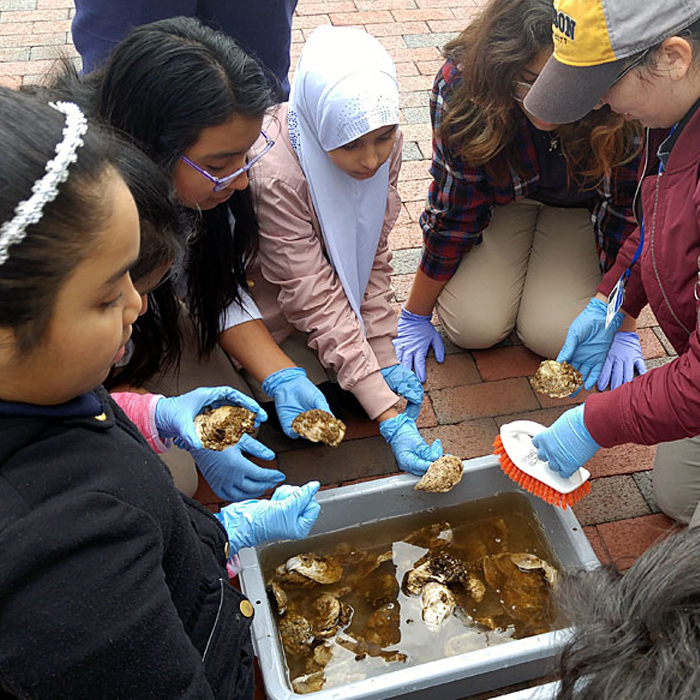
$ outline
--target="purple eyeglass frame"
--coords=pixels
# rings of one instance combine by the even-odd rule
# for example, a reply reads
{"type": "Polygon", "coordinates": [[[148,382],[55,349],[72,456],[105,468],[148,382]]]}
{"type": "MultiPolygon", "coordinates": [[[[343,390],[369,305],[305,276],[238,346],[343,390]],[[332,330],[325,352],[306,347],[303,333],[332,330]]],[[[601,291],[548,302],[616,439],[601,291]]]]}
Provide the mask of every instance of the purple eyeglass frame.
{"type": "Polygon", "coordinates": [[[211,174],[185,156],[181,154],[180,159],[214,184],[213,192],[219,192],[226,188],[231,182],[246,172],[270,150],[274,146],[275,142],[263,129],[260,133],[266,141],[266,145],[262,151],[251,159],[242,167],[231,174],[222,178],[219,178],[211,174]]]}

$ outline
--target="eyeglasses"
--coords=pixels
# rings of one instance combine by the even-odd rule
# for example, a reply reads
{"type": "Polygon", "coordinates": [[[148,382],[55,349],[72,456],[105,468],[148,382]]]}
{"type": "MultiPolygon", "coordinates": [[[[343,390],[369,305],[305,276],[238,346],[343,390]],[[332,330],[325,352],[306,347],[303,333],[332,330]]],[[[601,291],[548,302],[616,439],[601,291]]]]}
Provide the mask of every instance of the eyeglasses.
{"type": "Polygon", "coordinates": [[[512,83],[513,89],[512,96],[514,100],[521,103],[523,102],[529,91],[532,87],[534,83],[530,83],[519,81],[513,81],[512,83]]]}
{"type": "Polygon", "coordinates": [[[610,86],[611,87],[617,83],[626,75],[633,69],[639,65],[646,57],[649,53],[651,49],[647,49],[640,54],[626,67],[622,71],[613,81],[610,86]]]}
{"type": "Polygon", "coordinates": [[[248,161],[245,165],[229,175],[222,178],[217,178],[182,154],[180,158],[188,165],[209,180],[214,183],[213,192],[219,192],[226,188],[231,182],[245,173],[269,151],[276,142],[262,130],[261,134],[265,140],[266,144],[262,151],[248,161]]]}

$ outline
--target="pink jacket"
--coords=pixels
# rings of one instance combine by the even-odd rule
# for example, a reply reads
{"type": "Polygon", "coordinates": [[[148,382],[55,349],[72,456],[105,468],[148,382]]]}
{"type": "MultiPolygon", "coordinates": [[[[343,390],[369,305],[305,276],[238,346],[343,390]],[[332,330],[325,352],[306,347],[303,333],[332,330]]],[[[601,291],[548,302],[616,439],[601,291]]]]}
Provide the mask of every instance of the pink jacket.
{"type": "MultiPolygon", "coordinates": [[[[322,234],[305,177],[289,139],[287,127],[287,104],[282,104],[274,113],[272,125],[266,127],[277,143],[250,171],[250,185],[260,227],[260,252],[248,275],[253,284],[251,292],[267,327],[277,342],[284,340],[295,328],[307,334],[309,347],[316,352],[322,365],[335,371],[341,387],[352,392],[361,403],[370,418],[375,418],[399,400],[389,388],[378,370],[398,363],[391,340],[396,334],[397,317],[390,304],[393,294],[390,282],[392,256],[388,244],[388,235],[399,214],[401,202],[397,189],[403,138],[399,133],[391,155],[390,168],[390,184],[382,233],[361,310],[365,333],[348,301],[341,284],[325,255],[322,234]]],[[[263,141],[259,141],[254,148],[254,153],[263,141]]]]}
{"type": "MultiPolygon", "coordinates": [[[[676,359],[641,376],[615,390],[592,395],[585,402],[585,423],[593,438],[604,448],[625,443],[652,444],[700,435],[700,336],[698,332],[700,237],[700,110],[697,110],[680,133],[668,159],[666,171],[659,176],[656,170],[658,162],[653,149],[650,154],[651,165],[643,181],[641,196],[644,220],[644,251],[632,270],[623,308],[635,318],[648,301],[662,329],[679,355],[676,359]]],[[[604,277],[599,289],[607,295],[632,258],[640,237],[638,228],[626,241],[613,267],[604,277]]]]}
{"type": "Polygon", "coordinates": [[[155,408],[162,395],[146,394],[141,394],[133,392],[112,392],[111,396],[142,434],[153,450],[159,454],[169,450],[172,445],[172,439],[162,440],[158,434],[155,421],[155,408]]]}

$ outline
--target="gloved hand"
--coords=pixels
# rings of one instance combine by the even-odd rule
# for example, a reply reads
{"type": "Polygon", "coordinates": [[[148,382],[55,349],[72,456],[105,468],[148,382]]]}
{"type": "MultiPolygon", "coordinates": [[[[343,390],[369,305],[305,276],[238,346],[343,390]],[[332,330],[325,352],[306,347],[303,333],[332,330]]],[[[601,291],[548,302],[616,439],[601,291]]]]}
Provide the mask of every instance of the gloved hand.
{"type": "Polygon", "coordinates": [[[624,383],[632,381],[635,375],[635,370],[639,376],[647,372],[642,353],[639,338],[636,332],[618,332],[615,336],[598,380],[597,387],[599,391],[604,391],[610,383],[610,389],[615,389],[624,383]]]}
{"type": "Polygon", "coordinates": [[[220,451],[206,449],[192,450],[191,453],[199,469],[217,496],[233,501],[238,501],[261,495],[285,479],[285,474],[278,470],[260,467],[245,457],[244,453],[266,460],[273,460],[274,452],[248,434],[244,434],[237,444],[220,451]]]}
{"type": "Polygon", "coordinates": [[[231,504],[215,514],[225,527],[232,550],[236,552],[245,547],[252,547],[269,540],[280,539],[300,539],[308,535],[320,512],[320,507],[314,498],[321,484],[317,481],[312,481],[300,487],[286,485],[282,487],[283,495],[279,496],[276,491],[271,500],[250,500],[231,504]]]}
{"type": "Polygon", "coordinates": [[[582,404],[565,412],[546,430],[533,437],[533,444],[538,450],[539,458],[548,462],[551,469],[560,473],[563,477],[568,478],[592,457],[601,447],[593,440],[584,423],[584,405],[582,404]]]}
{"type": "Polygon", "coordinates": [[[425,382],[426,377],[425,366],[427,354],[432,346],[436,361],[441,364],[444,360],[445,350],[442,338],[431,322],[431,316],[418,315],[408,311],[402,306],[398,322],[398,336],[392,341],[396,351],[397,358],[402,365],[410,370],[414,370],[420,382],[425,382]]]}
{"type": "Polygon", "coordinates": [[[429,447],[418,431],[415,420],[403,412],[398,416],[384,420],[379,425],[380,433],[391,447],[399,467],[403,470],[418,476],[424,475],[431,463],[443,455],[441,440],[437,439],[429,447]]]}
{"type": "Polygon", "coordinates": [[[267,420],[267,414],[253,399],[230,387],[207,387],[199,388],[177,397],[162,398],[157,402],[155,410],[155,422],[158,433],[162,439],[171,438],[176,438],[176,444],[183,449],[190,451],[203,448],[195,429],[194,419],[207,406],[235,405],[243,407],[255,413],[255,427],[267,420]]]}
{"type": "Polygon", "coordinates": [[[605,324],[607,305],[600,299],[592,298],[586,307],[574,320],[570,326],[563,346],[556,359],[559,363],[566,361],[582,374],[584,381],[584,387],[587,391],[594,386],[600,374],[614,338],[624,318],[623,312],[618,311],[613,318],[609,327],[605,330],[605,324]]]}
{"type": "Polygon", "coordinates": [[[391,366],[383,368],[380,371],[390,389],[395,393],[405,398],[408,403],[405,411],[407,415],[414,419],[418,417],[424,394],[423,388],[416,374],[400,364],[396,364],[391,366]]]}
{"type": "Polygon", "coordinates": [[[269,375],[262,383],[262,389],[273,398],[280,423],[284,432],[289,438],[296,439],[300,436],[292,429],[291,424],[295,417],[303,412],[313,409],[319,409],[331,413],[328,403],[322,393],[307,377],[305,370],[299,367],[293,367],[280,370],[269,375]]]}

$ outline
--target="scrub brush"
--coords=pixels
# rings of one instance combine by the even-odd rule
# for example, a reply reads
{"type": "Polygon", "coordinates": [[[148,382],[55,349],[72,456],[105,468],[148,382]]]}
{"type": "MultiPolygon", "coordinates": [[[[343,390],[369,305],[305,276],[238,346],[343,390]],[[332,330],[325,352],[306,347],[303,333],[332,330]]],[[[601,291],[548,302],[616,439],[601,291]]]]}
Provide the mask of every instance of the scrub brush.
{"type": "Polygon", "coordinates": [[[574,504],[590,492],[589,472],[581,467],[569,478],[565,478],[550,468],[547,462],[538,458],[537,450],[532,443],[533,436],[546,429],[547,427],[532,421],[520,420],[503,425],[499,434],[494,441],[494,451],[498,458],[503,472],[527,491],[551,504],[565,509],[574,504]]]}

